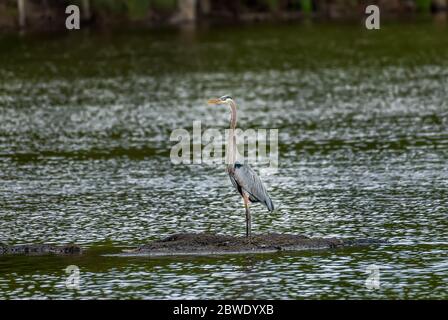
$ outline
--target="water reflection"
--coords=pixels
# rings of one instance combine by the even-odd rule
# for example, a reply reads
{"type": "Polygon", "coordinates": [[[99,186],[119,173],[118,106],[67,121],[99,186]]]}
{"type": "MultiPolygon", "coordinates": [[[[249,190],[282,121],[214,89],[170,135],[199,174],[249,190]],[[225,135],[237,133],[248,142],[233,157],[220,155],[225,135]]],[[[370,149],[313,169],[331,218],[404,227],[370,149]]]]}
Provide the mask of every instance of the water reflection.
{"type": "MultiPolygon", "coordinates": [[[[427,293],[421,291],[421,287],[431,291],[430,298],[444,298],[447,291],[439,284],[447,280],[446,264],[430,276],[423,271],[432,266],[427,263],[435,258],[421,259],[420,252],[412,247],[401,247],[389,246],[371,250],[345,250],[328,253],[322,252],[291,254],[282,254],[223,257],[201,257],[163,258],[153,259],[85,257],[76,262],[71,259],[35,258],[39,265],[45,265],[42,270],[31,265],[29,260],[22,260],[15,258],[16,271],[1,278],[0,284],[4,293],[3,298],[17,297],[28,298],[112,298],[169,299],[177,298],[194,299],[205,299],[215,295],[221,298],[258,299],[280,298],[284,299],[315,298],[428,298],[427,293]],[[80,290],[70,290],[65,287],[66,275],[64,271],[65,263],[78,263],[80,268],[80,290]],[[380,290],[368,290],[365,285],[367,267],[373,263],[380,266],[381,274],[380,290]],[[406,251],[406,257],[397,257],[397,250],[401,252],[406,251]],[[403,269],[403,263],[408,267],[403,269]]],[[[8,263],[7,258],[2,260],[2,264],[8,263]]]]}

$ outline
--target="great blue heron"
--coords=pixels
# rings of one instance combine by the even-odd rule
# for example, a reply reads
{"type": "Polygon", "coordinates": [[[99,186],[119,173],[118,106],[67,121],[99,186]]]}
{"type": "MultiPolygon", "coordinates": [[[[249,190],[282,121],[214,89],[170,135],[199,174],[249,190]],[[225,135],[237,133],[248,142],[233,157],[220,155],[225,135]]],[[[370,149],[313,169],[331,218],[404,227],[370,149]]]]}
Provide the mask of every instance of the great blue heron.
{"type": "Polygon", "coordinates": [[[227,172],[233,185],[243,198],[246,214],[246,237],[250,239],[251,235],[251,218],[249,206],[250,202],[262,202],[270,212],[274,210],[274,205],[266,189],[258,175],[246,164],[242,164],[236,161],[236,138],[235,133],[237,113],[236,108],[236,104],[232,98],[228,95],[218,98],[208,100],[208,104],[219,105],[228,105],[231,111],[230,126],[226,156],[227,172]]]}

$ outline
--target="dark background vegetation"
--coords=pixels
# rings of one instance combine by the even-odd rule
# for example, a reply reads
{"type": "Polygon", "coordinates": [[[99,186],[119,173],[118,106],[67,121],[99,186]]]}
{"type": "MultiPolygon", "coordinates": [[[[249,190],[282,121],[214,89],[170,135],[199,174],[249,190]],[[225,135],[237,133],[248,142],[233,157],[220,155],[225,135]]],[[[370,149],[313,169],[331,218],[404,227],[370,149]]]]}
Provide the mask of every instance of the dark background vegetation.
{"type": "Polygon", "coordinates": [[[294,20],[312,17],[323,19],[352,19],[364,15],[365,7],[370,4],[375,4],[379,6],[383,17],[399,18],[425,14],[437,14],[446,18],[448,0],[442,0],[0,0],[0,30],[16,30],[25,28],[29,30],[63,30],[66,16],[65,9],[68,4],[75,4],[80,7],[84,26],[99,28],[110,25],[121,26],[131,25],[136,26],[174,25],[186,23],[195,24],[206,22],[262,21],[269,20],[294,20]]]}

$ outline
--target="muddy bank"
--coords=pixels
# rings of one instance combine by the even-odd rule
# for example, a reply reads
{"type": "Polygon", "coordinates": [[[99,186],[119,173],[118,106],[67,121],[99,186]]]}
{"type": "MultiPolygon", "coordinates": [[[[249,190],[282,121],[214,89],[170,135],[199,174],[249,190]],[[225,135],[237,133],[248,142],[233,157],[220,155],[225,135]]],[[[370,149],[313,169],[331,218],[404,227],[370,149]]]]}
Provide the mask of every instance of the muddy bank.
{"type": "Polygon", "coordinates": [[[132,250],[128,250],[122,255],[129,256],[154,256],[177,255],[199,255],[222,254],[257,253],[268,253],[284,251],[318,250],[373,245],[382,243],[382,241],[370,239],[361,239],[353,240],[330,238],[310,238],[302,235],[280,234],[253,235],[250,242],[244,237],[236,237],[230,236],[209,234],[205,233],[197,234],[183,233],[185,234],[175,234],[164,239],[155,241],[132,250]]]}
{"type": "Polygon", "coordinates": [[[63,245],[59,246],[57,245],[41,244],[19,245],[10,245],[0,244],[0,255],[46,255],[50,254],[61,255],[77,255],[82,253],[82,249],[79,245],[73,244],[63,245]]]}

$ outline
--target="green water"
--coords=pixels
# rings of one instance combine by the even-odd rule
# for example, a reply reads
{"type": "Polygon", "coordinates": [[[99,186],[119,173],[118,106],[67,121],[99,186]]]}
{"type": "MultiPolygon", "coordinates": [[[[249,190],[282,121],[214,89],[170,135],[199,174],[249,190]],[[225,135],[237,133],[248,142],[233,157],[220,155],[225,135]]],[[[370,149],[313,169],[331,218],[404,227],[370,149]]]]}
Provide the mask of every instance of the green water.
{"type": "Polygon", "coordinates": [[[448,25],[426,22],[383,24],[380,31],[366,31],[361,24],[315,24],[234,26],[204,28],[197,30],[166,30],[93,33],[85,30],[64,35],[1,36],[0,44],[0,242],[12,244],[77,242],[89,250],[81,257],[0,257],[0,298],[249,298],[278,298],[287,299],[322,298],[353,299],[448,298],[448,25]],[[239,125],[243,128],[279,128],[279,171],[263,178],[279,210],[270,214],[258,205],[253,207],[253,233],[298,233],[310,236],[383,239],[389,242],[373,248],[262,255],[243,255],[212,257],[128,258],[103,256],[177,232],[211,232],[235,235],[245,234],[243,204],[227,179],[223,165],[173,165],[170,160],[170,133],[177,128],[191,129],[194,120],[201,120],[203,128],[226,128],[229,112],[205,105],[206,98],[232,94],[239,106],[239,125]],[[80,290],[67,289],[65,267],[76,264],[80,271],[80,290]],[[370,291],[365,285],[372,264],[380,269],[380,287],[370,291]]]}

